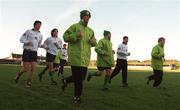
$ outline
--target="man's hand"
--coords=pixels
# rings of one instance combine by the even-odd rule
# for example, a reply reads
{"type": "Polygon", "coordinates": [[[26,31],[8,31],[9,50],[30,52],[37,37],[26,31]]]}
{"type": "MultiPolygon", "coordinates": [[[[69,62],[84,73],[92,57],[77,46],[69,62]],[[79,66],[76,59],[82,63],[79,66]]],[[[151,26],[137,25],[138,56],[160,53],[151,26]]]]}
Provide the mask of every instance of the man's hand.
{"type": "Polygon", "coordinates": [[[163,58],[164,63],[166,61],[164,57],[163,58]]]}
{"type": "Polygon", "coordinates": [[[43,45],[40,46],[40,47],[45,49],[47,51],[49,48],[47,46],[43,44],[43,45]]]}
{"type": "Polygon", "coordinates": [[[46,51],[50,49],[48,48],[47,46],[45,49],[46,51]]]}
{"type": "Polygon", "coordinates": [[[105,51],[104,56],[108,56],[110,55],[106,52],[105,51]]]}
{"type": "Polygon", "coordinates": [[[128,52],[128,56],[130,56],[130,52],[128,52]]]}
{"type": "Polygon", "coordinates": [[[84,37],[83,36],[83,32],[82,31],[78,31],[77,33],[77,37],[80,38],[84,37]]]}
{"type": "Polygon", "coordinates": [[[58,47],[58,43],[56,42],[54,42],[54,44],[57,48],[58,47]]]}
{"type": "Polygon", "coordinates": [[[90,37],[88,43],[91,44],[95,41],[94,40],[93,37],[90,37]]]}
{"type": "Polygon", "coordinates": [[[114,49],[113,51],[112,51],[114,55],[115,53],[114,49]]]}
{"type": "Polygon", "coordinates": [[[40,48],[45,48],[45,45],[40,45],[40,48]]]}

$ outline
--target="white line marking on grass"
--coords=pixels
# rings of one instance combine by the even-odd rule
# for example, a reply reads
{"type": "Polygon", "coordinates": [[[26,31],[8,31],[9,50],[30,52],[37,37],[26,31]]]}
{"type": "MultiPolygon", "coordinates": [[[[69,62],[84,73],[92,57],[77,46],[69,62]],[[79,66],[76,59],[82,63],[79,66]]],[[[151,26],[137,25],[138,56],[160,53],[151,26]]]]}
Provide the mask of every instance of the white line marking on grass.
{"type": "Polygon", "coordinates": [[[34,95],[39,97],[44,100],[48,100],[49,101],[50,100],[60,104],[67,107],[68,108],[72,109],[73,110],[81,110],[79,109],[84,110],[81,108],[79,108],[75,106],[69,105],[66,104],[61,101],[58,100],[54,98],[48,97],[39,93],[33,91],[28,89],[27,87],[27,89],[22,87],[17,86],[17,85],[5,82],[0,80],[0,83],[2,83],[14,88],[16,88],[30,93],[34,95]]]}

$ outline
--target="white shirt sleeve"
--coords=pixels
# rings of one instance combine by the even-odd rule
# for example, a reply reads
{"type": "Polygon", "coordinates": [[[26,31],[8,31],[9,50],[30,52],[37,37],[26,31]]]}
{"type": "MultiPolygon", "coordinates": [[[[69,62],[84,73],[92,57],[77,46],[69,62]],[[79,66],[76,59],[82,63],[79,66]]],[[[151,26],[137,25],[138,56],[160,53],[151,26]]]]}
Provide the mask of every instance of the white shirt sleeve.
{"type": "Polygon", "coordinates": [[[44,42],[43,44],[45,49],[46,48],[48,47],[48,39],[50,38],[47,38],[44,42]]]}
{"type": "Polygon", "coordinates": [[[28,30],[21,36],[20,41],[22,43],[28,43],[29,42],[28,39],[29,30],[28,30]]]}
{"type": "Polygon", "coordinates": [[[43,37],[41,34],[38,42],[38,46],[39,48],[42,44],[42,41],[43,37]]]}
{"type": "Polygon", "coordinates": [[[57,41],[57,45],[56,45],[58,49],[62,49],[62,41],[59,37],[58,39],[57,41]]]}
{"type": "Polygon", "coordinates": [[[124,56],[128,56],[127,48],[123,47],[123,44],[121,44],[118,46],[117,53],[118,54],[124,56]]]}

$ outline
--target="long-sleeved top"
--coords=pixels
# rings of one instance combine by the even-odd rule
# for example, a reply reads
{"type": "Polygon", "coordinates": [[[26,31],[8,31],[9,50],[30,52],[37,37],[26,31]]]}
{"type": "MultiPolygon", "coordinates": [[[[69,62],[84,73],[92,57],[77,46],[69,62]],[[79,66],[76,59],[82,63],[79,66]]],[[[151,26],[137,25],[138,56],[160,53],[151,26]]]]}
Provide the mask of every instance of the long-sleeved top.
{"type": "Polygon", "coordinates": [[[151,63],[151,67],[155,70],[163,70],[164,56],[165,56],[164,53],[164,47],[159,44],[155,46],[154,46],[151,53],[151,58],[152,56],[151,63]]]}
{"type": "Polygon", "coordinates": [[[44,42],[44,44],[45,48],[49,48],[47,50],[47,52],[53,55],[56,55],[59,48],[60,51],[62,47],[62,40],[60,38],[56,37],[48,37],[44,42]]]}
{"type": "Polygon", "coordinates": [[[20,41],[22,43],[24,43],[23,48],[23,49],[27,49],[33,51],[38,51],[38,47],[42,46],[41,45],[42,40],[43,38],[42,34],[38,31],[34,31],[34,29],[29,29],[31,30],[28,30],[21,36],[20,41]],[[27,45],[28,42],[31,42],[33,44],[31,45],[27,45]]]}
{"type": "Polygon", "coordinates": [[[101,39],[98,43],[95,48],[95,50],[97,54],[97,67],[113,67],[114,65],[114,55],[112,47],[112,45],[111,41],[106,38],[102,38],[104,39],[101,39]]]}
{"type": "Polygon", "coordinates": [[[117,58],[120,59],[127,60],[128,52],[128,46],[126,44],[122,43],[118,45],[117,52],[117,58]]]}
{"type": "Polygon", "coordinates": [[[71,66],[88,67],[90,62],[91,51],[91,47],[95,46],[96,44],[96,40],[94,36],[94,32],[91,28],[86,25],[81,21],[78,23],[74,24],[68,28],[65,32],[63,36],[64,40],[64,41],[68,43],[68,61],[71,66]],[[78,37],[77,34],[80,30],[83,34],[81,38],[78,37]],[[88,41],[91,39],[91,42],[88,41]]]}
{"type": "Polygon", "coordinates": [[[62,48],[61,51],[62,55],[61,59],[68,61],[67,60],[67,56],[68,58],[67,53],[67,49],[66,48],[62,48]]]}

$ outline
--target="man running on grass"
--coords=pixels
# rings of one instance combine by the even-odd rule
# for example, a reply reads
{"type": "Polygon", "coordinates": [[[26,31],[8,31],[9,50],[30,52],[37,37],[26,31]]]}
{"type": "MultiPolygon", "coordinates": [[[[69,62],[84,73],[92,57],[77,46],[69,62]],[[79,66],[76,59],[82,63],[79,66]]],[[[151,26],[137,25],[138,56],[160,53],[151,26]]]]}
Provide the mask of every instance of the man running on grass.
{"type": "Polygon", "coordinates": [[[94,36],[94,31],[90,28],[88,26],[89,19],[91,18],[91,15],[89,11],[88,10],[84,10],[80,12],[80,19],[81,19],[79,23],[74,24],[67,29],[64,34],[64,41],[68,43],[68,62],[70,63],[71,67],[72,75],[63,79],[62,81],[63,83],[62,90],[64,91],[68,84],[70,83],[74,83],[74,97],[73,102],[76,103],[80,103],[81,101],[80,97],[81,98],[83,87],[83,80],[85,79],[87,71],[88,66],[90,62],[91,51],[91,47],[95,46],[96,44],[96,40],[94,36]]]}
{"type": "MultiPolygon", "coordinates": [[[[45,48],[47,52],[46,55],[46,66],[48,67],[48,71],[50,78],[52,86],[53,85],[57,85],[57,84],[56,80],[55,82],[53,76],[54,72],[54,68],[53,66],[54,60],[59,49],[60,51],[62,47],[62,41],[59,37],[58,39],[58,29],[54,28],[55,29],[52,29],[51,33],[51,37],[48,37],[44,42],[44,46],[43,44],[44,50],[45,48]]],[[[43,72],[42,72],[38,75],[40,80],[41,81],[43,74],[43,72]]]]}
{"type": "Polygon", "coordinates": [[[23,66],[19,72],[17,74],[15,78],[15,82],[17,83],[19,79],[22,75],[23,73],[28,72],[28,76],[29,75],[26,83],[26,87],[31,87],[33,75],[35,71],[37,59],[37,52],[39,47],[41,47],[42,38],[43,38],[42,34],[40,33],[41,21],[36,20],[34,23],[34,28],[32,29],[27,30],[22,36],[20,39],[20,42],[23,43],[23,57],[22,55],[23,66]]]}
{"type": "Polygon", "coordinates": [[[153,47],[151,54],[152,59],[151,60],[151,66],[153,69],[154,74],[149,76],[148,79],[147,83],[148,85],[150,81],[153,80],[154,80],[154,82],[153,87],[157,87],[161,84],[163,77],[163,64],[165,60],[164,57],[165,57],[164,50],[165,38],[161,37],[158,39],[158,43],[157,45],[153,47]]]}
{"type": "Polygon", "coordinates": [[[112,78],[114,78],[120,71],[121,69],[122,71],[122,79],[123,87],[128,87],[127,78],[127,56],[131,55],[130,54],[128,51],[127,42],[128,44],[128,37],[126,36],[123,37],[123,42],[120,44],[119,45],[117,51],[117,57],[116,66],[111,75],[109,82],[111,83],[112,78]]]}
{"type": "Polygon", "coordinates": [[[104,84],[102,90],[107,90],[108,88],[108,84],[110,76],[111,76],[112,70],[111,68],[114,66],[114,52],[112,48],[111,38],[111,34],[110,32],[105,30],[103,36],[104,34],[104,38],[99,41],[95,48],[95,50],[97,54],[97,65],[98,71],[97,71],[93,73],[89,73],[87,80],[90,81],[90,79],[94,76],[100,76],[104,73],[105,73],[104,84]]]}

